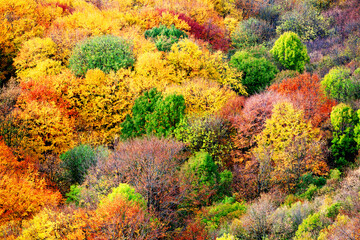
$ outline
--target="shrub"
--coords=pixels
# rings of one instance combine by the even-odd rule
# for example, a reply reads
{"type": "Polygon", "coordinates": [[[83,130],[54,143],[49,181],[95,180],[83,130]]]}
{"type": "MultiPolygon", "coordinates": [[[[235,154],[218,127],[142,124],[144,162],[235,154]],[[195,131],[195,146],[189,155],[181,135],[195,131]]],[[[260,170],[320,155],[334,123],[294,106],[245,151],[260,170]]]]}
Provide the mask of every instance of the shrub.
{"type": "Polygon", "coordinates": [[[334,220],[337,217],[342,206],[343,205],[339,202],[338,202],[336,203],[335,203],[330,206],[326,209],[326,217],[330,218],[334,220]]]}
{"type": "Polygon", "coordinates": [[[317,186],[313,185],[315,184],[310,184],[308,188],[305,193],[302,194],[301,197],[305,198],[310,201],[312,199],[314,195],[318,190],[317,186]]]}
{"type": "Polygon", "coordinates": [[[187,38],[188,36],[182,31],[178,29],[173,25],[169,28],[168,28],[164,25],[160,24],[160,26],[159,27],[155,27],[149,30],[146,30],[144,34],[145,34],[145,38],[150,38],[154,41],[156,46],[159,51],[170,51],[171,47],[174,43],[176,43],[182,38],[187,38]]]}
{"type": "Polygon", "coordinates": [[[270,51],[273,55],[276,61],[278,61],[285,69],[294,70],[301,72],[304,70],[305,65],[310,59],[308,55],[306,46],[302,43],[299,37],[296,33],[290,32],[285,32],[277,39],[273,47],[270,51]]]}
{"type": "Polygon", "coordinates": [[[235,48],[244,48],[257,45],[269,40],[274,34],[274,30],[266,21],[253,18],[251,18],[240,22],[238,26],[233,33],[231,37],[232,38],[232,42],[235,48]]]}
{"type": "Polygon", "coordinates": [[[64,195],[67,197],[66,202],[66,203],[70,204],[68,203],[74,202],[76,206],[78,206],[80,202],[81,197],[80,196],[81,190],[82,190],[80,186],[76,185],[71,185],[70,187],[70,191],[64,195]]]}
{"type": "Polygon", "coordinates": [[[99,69],[108,74],[111,71],[116,71],[122,68],[126,68],[131,66],[134,64],[135,60],[132,50],[132,44],[125,40],[121,38],[115,36],[109,35],[103,35],[105,36],[94,37],[84,41],[76,45],[69,60],[69,68],[78,76],[84,76],[89,69],[99,69]]]}
{"type": "Polygon", "coordinates": [[[309,187],[309,185],[313,185],[319,187],[321,187],[325,185],[326,183],[326,179],[323,177],[313,176],[313,174],[311,173],[306,173],[301,176],[299,180],[298,186],[297,186],[299,190],[297,191],[301,192],[306,190],[305,189],[309,187]]]}
{"type": "Polygon", "coordinates": [[[62,166],[66,171],[70,182],[74,184],[80,184],[84,181],[88,168],[96,164],[96,155],[94,150],[91,146],[87,145],[80,145],[60,155],[60,159],[62,160],[62,166]]]}
{"type": "Polygon", "coordinates": [[[275,76],[279,70],[272,63],[264,58],[265,57],[258,58],[251,54],[245,51],[239,51],[230,59],[230,64],[238,70],[243,72],[243,80],[242,82],[246,89],[249,94],[253,94],[258,92],[262,90],[269,85],[271,81],[275,76]]]}
{"type": "Polygon", "coordinates": [[[340,170],[339,171],[336,167],[335,169],[331,169],[329,175],[330,179],[333,180],[340,180],[341,173],[340,170]]]}

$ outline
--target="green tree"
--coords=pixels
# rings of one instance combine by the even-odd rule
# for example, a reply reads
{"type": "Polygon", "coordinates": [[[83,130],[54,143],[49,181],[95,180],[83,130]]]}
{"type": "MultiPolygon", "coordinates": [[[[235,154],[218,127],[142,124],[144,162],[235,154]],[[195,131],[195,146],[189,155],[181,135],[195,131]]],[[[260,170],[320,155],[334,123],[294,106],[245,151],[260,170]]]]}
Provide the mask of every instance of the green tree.
{"type": "Polygon", "coordinates": [[[136,100],[132,109],[132,116],[127,115],[125,121],[121,124],[122,130],[122,138],[126,139],[140,136],[146,134],[153,134],[159,136],[167,136],[173,132],[181,121],[185,116],[185,101],[182,95],[170,95],[163,99],[162,94],[154,88],[146,92],[136,100]]]}
{"type": "Polygon", "coordinates": [[[306,46],[302,43],[299,37],[296,33],[292,32],[284,32],[276,41],[273,47],[270,51],[273,55],[276,61],[278,61],[285,69],[294,70],[301,72],[303,72],[305,65],[310,59],[308,55],[306,46]]]}
{"type": "Polygon", "coordinates": [[[181,122],[181,123],[175,131],[175,137],[186,144],[187,148],[190,152],[195,153],[200,151],[204,151],[210,154],[216,163],[220,165],[231,165],[230,160],[231,158],[230,153],[232,149],[232,143],[230,140],[231,129],[230,128],[229,123],[218,117],[210,116],[205,116],[207,117],[193,118],[181,122]]]}
{"type": "Polygon", "coordinates": [[[269,85],[271,81],[275,76],[278,72],[278,68],[269,61],[263,57],[257,57],[250,53],[245,51],[240,51],[234,54],[230,60],[230,64],[238,70],[243,72],[243,79],[242,84],[245,85],[246,89],[249,94],[253,94],[262,90],[269,85]]]}
{"type": "Polygon", "coordinates": [[[331,151],[335,159],[335,162],[338,168],[340,169],[348,164],[355,156],[357,150],[356,146],[356,142],[354,136],[354,128],[358,121],[358,117],[350,106],[342,103],[333,108],[330,116],[331,122],[333,129],[333,138],[332,142],[331,151]]]}
{"type": "Polygon", "coordinates": [[[237,48],[240,49],[260,44],[270,39],[274,34],[274,30],[269,23],[263,20],[254,18],[249,18],[249,19],[241,21],[237,27],[234,31],[231,36],[232,40],[232,44],[237,48]]]}
{"type": "Polygon", "coordinates": [[[321,83],[324,88],[327,95],[332,98],[338,101],[343,102],[347,102],[351,100],[355,99],[359,97],[359,88],[360,86],[358,82],[355,77],[351,77],[351,69],[344,67],[335,67],[330,70],[328,74],[324,76],[324,78],[321,83]]]}
{"type": "Polygon", "coordinates": [[[232,174],[230,171],[226,170],[220,173],[218,167],[215,163],[210,155],[206,152],[201,151],[196,153],[184,164],[180,171],[180,177],[183,187],[185,186],[186,196],[184,202],[183,207],[187,208],[192,207],[209,205],[214,201],[220,200],[226,196],[230,196],[230,185],[232,181],[232,174]]]}
{"type": "Polygon", "coordinates": [[[147,133],[149,134],[154,133],[152,134],[158,135],[167,136],[173,132],[179,124],[180,120],[185,118],[185,101],[183,95],[177,95],[173,94],[168,96],[163,100],[161,99],[157,101],[153,114],[147,115],[146,119],[148,120],[146,126],[147,133]]]}
{"type": "Polygon", "coordinates": [[[300,6],[291,11],[284,13],[280,18],[280,22],[276,29],[277,34],[281,34],[288,31],[295,32],[300,37],[302,41],[307,41],[314,40],[319,37],[325,37],[328,33],[327,29],[329,28],[328,21],[321,14],[317,9],[309,4],[303,3],[302,5],[300,2],[300,6]]]}
{"type": "Polygon", "coordinates": [[[135,63],[135,58],[132,49],[132,44],[125,40],[121,38],[115,36],[109,35],[103,35],[105,36],[94,37],[86,40],[76,45],[69,60],[69,68],[78,76],[84,76],[89,69],[99,69],[108,74],[111,71],[116,71],[122,68],[126,68],[131,66],[135,63]]]}
{"type": "Polygon", "coordinates": [[[60,159],[62,160],[62,168],[64,168],[66,172],[66,176],[70,182],[70,183],[75,184],[81,184],[84,180],[86,176],[88,169],[92,166],[96,164],[96,155],[95,150],[91,146],[87,145],[80,145],[60,155],[60,159]]]}
{"type": "Polygon", "coordinates": [[[159,51],[170,51],[171,47],[174,43],[177,43],[181,38],[185,38],[189,37],[182,31],[178,29],[173,25],[169,28],[168,28],[164,25],[160,24],[160,26],[158,27],[154,27],[151,29],[145,31],[145,38],[150,38],[154,41],[156,46],[159,51]]]}

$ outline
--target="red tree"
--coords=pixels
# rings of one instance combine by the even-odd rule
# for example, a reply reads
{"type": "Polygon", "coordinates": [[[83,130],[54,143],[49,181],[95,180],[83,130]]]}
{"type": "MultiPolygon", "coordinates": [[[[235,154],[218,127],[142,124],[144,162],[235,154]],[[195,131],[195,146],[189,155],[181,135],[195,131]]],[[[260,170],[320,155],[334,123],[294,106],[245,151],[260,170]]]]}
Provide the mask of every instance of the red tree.
{"type": "Polygon", "coordinates": [[[305,119],[310,121],[314,127],[318,127],[322,125],[330,116],[331,110],[332,112],[332,107],[336,105],[336,101],[327,98],[321,89],[320,80],[316,74],[312,75],[308,73],[305,73],[297,77],[283,80],[281,83],[270,86],[270,90],[277,92],[289,98],[293,103],[296,107],[303,110],[305,119]]]}

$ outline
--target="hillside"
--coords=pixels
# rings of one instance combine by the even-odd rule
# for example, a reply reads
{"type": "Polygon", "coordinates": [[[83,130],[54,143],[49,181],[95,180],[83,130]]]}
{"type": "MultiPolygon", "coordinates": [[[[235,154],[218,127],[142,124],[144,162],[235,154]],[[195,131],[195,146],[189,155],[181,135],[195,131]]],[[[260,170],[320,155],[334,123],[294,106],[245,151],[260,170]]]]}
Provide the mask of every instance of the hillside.
{"type": "Polygon", "coordinates": [[[13,0],[0,0],[0,239],[160,239],[193,240],[277,239],[352,240],[360,237],[360,0],[13,0]]]}

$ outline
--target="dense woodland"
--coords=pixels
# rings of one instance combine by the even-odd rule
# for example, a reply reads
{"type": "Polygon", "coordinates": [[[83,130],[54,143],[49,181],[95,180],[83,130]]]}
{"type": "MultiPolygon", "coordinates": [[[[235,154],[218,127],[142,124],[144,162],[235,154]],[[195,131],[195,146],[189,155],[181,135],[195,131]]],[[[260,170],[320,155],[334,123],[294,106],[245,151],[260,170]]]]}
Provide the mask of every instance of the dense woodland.
{"type": "Polygon", "coordinates": [[[274,239],[357,240],[360,236],[360,0],[0,0],[0,239],[160,239],[197,240],[274,239]]]}

